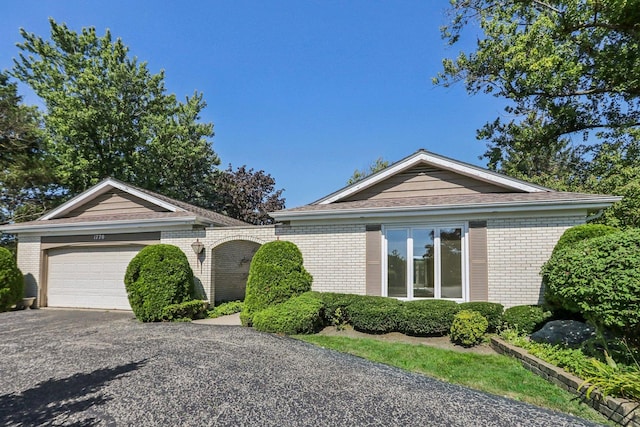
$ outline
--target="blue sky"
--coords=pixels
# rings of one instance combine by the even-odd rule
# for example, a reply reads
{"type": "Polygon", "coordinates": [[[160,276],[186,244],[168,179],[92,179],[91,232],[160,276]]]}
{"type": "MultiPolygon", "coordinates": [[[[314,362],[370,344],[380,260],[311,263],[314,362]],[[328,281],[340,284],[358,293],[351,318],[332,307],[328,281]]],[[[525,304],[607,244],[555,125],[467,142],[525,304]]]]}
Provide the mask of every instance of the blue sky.
{"type": "MultiPolygon", "coordinates": [[[[473,50],[473,44],[447,47],[438,30],[446,21],[447,0],[349,1],[167,1],[5,0],[0,15],[0,69],[9,69],[18,53],[19,28],[49,38],[49,16],[77,31],[91,25],[102,35],[108,27],[114,37],[120,37],[140,61],[147,61],[153,73],[165,69],[167,90],[182,99],[196,91],[202,92],[208,105],[201,120],[215,123],[213,146],[225,168],[228,163],[264,170],[275,178],[278,188],[284,188],[288,208],[309,203],[342,187],[355,169],[365,168],[380,156],[394,162],[422,148],[477,165],[485,166],[478,158],[484,151],[486,143],[475,140],[475,130],[502,113],[503,102],[487,95],[468,96],[461,84],[451,88],[435,87],[430,81],[440,70],[442,58],[456,56],[459,49],[473,50]]],[[[26,103],[37,104],[37,98],[21,86],[26,103]]],[[[474,29],[470,30],[470,42],[475,40],[474,29]]]]}

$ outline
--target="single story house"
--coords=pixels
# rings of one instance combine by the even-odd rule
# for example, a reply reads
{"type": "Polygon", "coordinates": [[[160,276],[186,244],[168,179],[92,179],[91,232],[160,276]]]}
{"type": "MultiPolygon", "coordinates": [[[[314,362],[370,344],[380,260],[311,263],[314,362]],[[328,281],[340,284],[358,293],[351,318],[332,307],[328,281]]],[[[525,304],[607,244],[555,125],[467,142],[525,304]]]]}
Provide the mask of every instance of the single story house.
{"type": "Polygon", "coordinates": [[[122,280],[129,261],[143,246],[162,242],[180,247],[190,260],[199,289],[212,302],[243,298],[250,260],[262,243],[278,239],[292,241],[301,249],[307,270],[314,276],[313,290],[387,296],[404,299],[443,298],[459,301],[494,301],[508,306],[540,303],[542,296],[540,269],[564,230],[585,221],[621,198],[612,196],[554,191],[426,151],[420,150],[385,169],[306,206],[272,212],[276,225],[255,226],[109,178],[34,221],[0,226],[0,231],[18,236],[18,265],[26,276],[27,292],[37,297],[38,306],[114,309],[130,309],[122,280]]]}

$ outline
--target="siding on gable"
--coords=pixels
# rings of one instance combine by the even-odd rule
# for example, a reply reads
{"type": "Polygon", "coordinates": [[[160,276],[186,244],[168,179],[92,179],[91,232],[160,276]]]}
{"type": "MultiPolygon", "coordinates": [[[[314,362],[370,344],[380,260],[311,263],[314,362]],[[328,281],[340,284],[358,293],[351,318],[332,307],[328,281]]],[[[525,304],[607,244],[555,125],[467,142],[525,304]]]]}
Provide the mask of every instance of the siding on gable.
{"type": "Polygon", "coordinates": [[[91,200],[75,209],[63,216],[64,218],[81,217],[88,217],[112,213],[127,214],[158,212],[167,212],[167,210],[154,204],[117,189],[114,189],[91,200]]]}
{"type": "Polygon", "coordinates": [[[423,165],[414,167],[390,177],[384,181],[363,190],[341,201],[352,201],[381,199],[441,195],[456,195],[465,194],[488,193],[513,192],[513,190],[508,189],[449,171],[439,169],[423,165]]]}

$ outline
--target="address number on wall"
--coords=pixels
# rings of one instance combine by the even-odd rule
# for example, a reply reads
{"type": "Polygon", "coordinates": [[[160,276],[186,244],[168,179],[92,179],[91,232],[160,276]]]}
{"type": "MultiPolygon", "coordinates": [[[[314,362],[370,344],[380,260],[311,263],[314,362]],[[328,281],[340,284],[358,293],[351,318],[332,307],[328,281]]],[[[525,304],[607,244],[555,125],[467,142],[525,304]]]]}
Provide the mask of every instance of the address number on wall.
{"type": "Polygon", "coordinates": [[[105,240],[105,235],[103,234],[96,234],[93,236],[93,240],[105,240]]]}

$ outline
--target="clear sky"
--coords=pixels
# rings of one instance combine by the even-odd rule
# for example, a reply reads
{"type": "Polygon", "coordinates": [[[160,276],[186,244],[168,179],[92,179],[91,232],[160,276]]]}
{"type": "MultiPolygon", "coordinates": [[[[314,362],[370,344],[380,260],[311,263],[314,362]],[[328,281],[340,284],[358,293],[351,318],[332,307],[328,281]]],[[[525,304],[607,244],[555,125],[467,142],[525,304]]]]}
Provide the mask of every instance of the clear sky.
{"type": "MultiPolygon", "coordinates": [[[[475,130],[502,113],[503,102],[487,95],[468,96],[462,84],[452,88],[434,87],[430,79],[440,71],[442,58],[456,56],[460,48],[473,49],[473,45],[447,47],[440,37],[439,27],[446,23],[447,0],[409,0],[389,1],[355,0],[272,0],[187,1],[141,0],[3,0],[0,6],[0,69],[10,68],[19,51],[14,45],[22,40],[18,28],[49,38],[49,16],[77,31],[92,25],[101,36],[107,27],[129,47],[131,55],[147,62],[153,73],[165,69],[167,90],[182,99],[196,91],[202,92],[208,105],[201,120],[215,123],[213,147],[222,160],[221,167],[243,165],[272,174],[291,208],[309,203],[342,187],[355,169],[365,168],[380,156],[394,162],[422,148],[484,167],[485,163],[477,158],[485,151],[485,143],[475,139],[475,130]]],[[[21,86],[26,103],[36,104],[38,99],[21,86]]],[[[471,43],[476,38],[471,29],[471,43]]]]}

